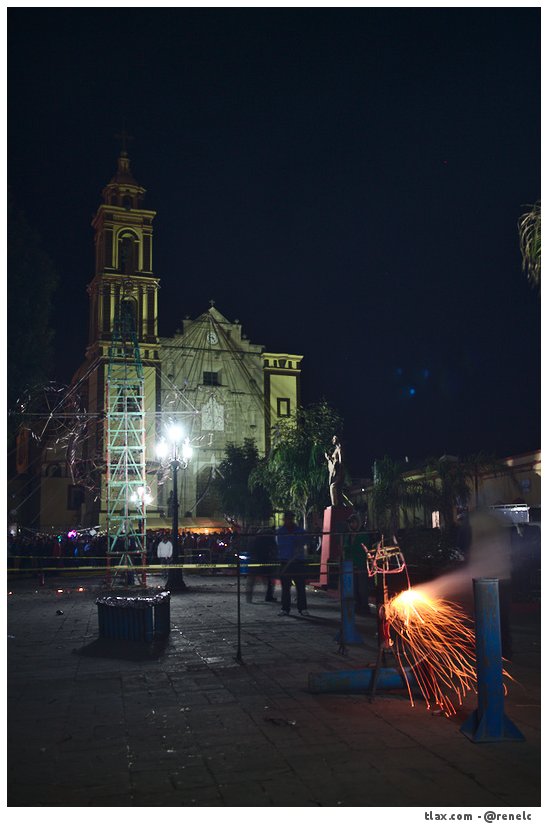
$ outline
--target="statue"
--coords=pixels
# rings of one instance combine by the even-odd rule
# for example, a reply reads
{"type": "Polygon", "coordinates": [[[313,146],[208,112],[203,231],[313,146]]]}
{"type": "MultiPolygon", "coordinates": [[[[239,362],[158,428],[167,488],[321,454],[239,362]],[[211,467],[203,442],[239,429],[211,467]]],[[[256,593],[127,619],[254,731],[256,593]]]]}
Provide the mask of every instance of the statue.
{"type": "Polygon", "coordinates": [[[332,439],[333,448],[331,452],[324,453],[328,464],[329,476],[329,483],[331,502],[332,506],[338,506],[342,504],[342,488],[344,480],[344,469],[342,445],[338,435],[334,435],[332,439]]]}

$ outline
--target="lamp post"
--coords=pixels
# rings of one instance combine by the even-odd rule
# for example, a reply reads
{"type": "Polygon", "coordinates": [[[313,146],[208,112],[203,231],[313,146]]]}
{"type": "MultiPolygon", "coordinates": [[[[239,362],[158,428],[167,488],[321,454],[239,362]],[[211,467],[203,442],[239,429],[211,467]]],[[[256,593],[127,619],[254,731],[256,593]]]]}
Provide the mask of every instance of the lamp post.
{"type": "MultiPolygon", "coordinates": [[[[130,500],[135,506],[140,516],[139,523],[139,532],[142,543],[142,553],[141,557],[142,569],[142,585],[146,587],[147,540],[146,529],[146,517],[145,519],[146,508],[153,500],[149,486],[139,486],[131,495],[130,500]]],[[[127,576],[127,581],[128,585],[134,583],[133,571],[128,571],[127,576]]]]}
{"type": "Polygon", "coordinates": [[[187,587],[182,576],[182,571],[179,566],[178,504],[178,493],[177,474],[180,467],[186,469],[192,456],[192,449],[190,445],[189,438],[185,436],[183,429],[178,424],[172,424],[167,431],[165,439],[159,442],[156,449],[159,459],[167,459],[172,470],[173,492],[173,509],[172,532],[173,555],[172,560],[173,566],[168,572],[168,576],[165,588],[171,591],[185,591],[187,587]]]}

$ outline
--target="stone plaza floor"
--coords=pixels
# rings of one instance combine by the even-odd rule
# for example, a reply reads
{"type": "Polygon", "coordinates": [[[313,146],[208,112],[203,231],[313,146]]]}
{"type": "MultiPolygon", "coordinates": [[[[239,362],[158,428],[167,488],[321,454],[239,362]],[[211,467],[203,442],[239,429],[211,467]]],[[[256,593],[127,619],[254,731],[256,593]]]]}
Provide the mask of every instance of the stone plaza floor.
{"type": "MultiPolygon", "coordinates": [[[[101,590],[98,577],[49,577],[42,588],[32,579],[10,580],[8,600],[8,806],[237,806],[389,806],[528,807],[540,805],[540,620],[537,614],[516,610],[513,621],[514,657],[505,711],[526,737],[522,743],[473,744],[458,729],[477,701],[470,695],[454,720],[430,713],[420,700],[413,709],[405,692],[379,693],[372,704],[365,695],[311,694],[308,690],[308,673],[362,667],[376,660],[376,619],[367,616],[356,619],[366,643],[340,656],[335,635],[339,627],[339,601],[323,592],[308,591],[310,617],[279,617],[279,603],[266,603],[260,584],[250,605],[242,595],[241,663],[236,661],[237,619],[236,580],[226,576],[188,575],[189,592],[171,596],[171,633],[165,646],[99,640],[96,599],[101,590]]],[[[151,576],[150,585],[161,585],[163,578],[151,576]]]]}

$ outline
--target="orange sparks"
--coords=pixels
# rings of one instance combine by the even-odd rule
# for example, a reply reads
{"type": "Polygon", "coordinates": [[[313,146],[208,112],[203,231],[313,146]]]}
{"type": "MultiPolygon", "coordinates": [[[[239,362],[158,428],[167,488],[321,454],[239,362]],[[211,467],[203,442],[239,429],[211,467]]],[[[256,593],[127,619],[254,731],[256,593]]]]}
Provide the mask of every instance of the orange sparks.
{"type": "Polygon", "coordinates": [[[410,587],[388,601],[385,608],[386,620],[396,635],[395,652],[402,666],[410,669],[429,709],[433,704],[438,707],[448,716],[456,714],[455,706],[463,703],[464,696],[470,691],[476,691],[475,639],[470,620],[457,604],[440,599],[433,599],[410,587]]]}

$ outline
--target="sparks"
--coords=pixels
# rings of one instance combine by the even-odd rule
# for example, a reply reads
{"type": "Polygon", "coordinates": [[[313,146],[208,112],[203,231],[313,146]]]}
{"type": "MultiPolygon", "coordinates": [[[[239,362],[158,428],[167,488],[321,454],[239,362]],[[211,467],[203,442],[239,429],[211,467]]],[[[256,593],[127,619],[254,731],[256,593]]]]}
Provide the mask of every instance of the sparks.
{"type": "Polygon", "coordinates": [[[403,667],[409,666],[429,709],[433,705],[438,707],[448,716],[456,714],[456,705],[462,705],[466,693],[476,690],[475,639],[470,620],[457,604],[440,599],[432,599],[420,592],[409,588],[388,601],[385,607],[386,619],[390,628],[396,635],[395,651],[403,667]]]}

